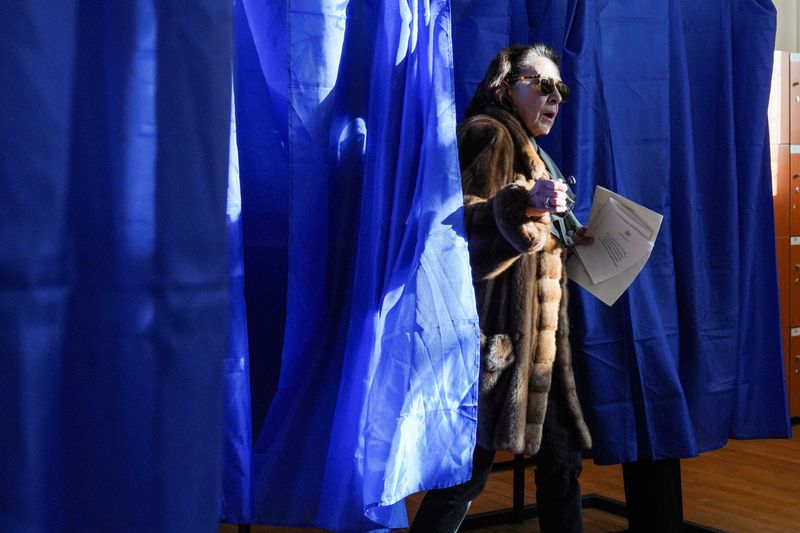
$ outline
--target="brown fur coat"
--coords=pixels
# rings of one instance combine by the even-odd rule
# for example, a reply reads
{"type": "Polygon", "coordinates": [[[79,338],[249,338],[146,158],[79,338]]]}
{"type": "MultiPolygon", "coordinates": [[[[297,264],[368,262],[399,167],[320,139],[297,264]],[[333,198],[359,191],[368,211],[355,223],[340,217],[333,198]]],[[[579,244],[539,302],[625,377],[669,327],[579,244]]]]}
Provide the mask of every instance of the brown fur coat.
{"type": "Polygon", "coordinates": [[[478,443],[485,448],[532,454],[537,452],[541,443],[543,423],[552,380],[556,379],[563,397],[558,399],[565,407],[581,446],[590,447],[591,441],[576,394],[568,335],[566,271],[564,265],[566,253],[560,242],[550,234],[550,215],[535,219],[526,219],[525,210],[529,193],[535,179],[549,177],[544,163],[533,148],[521,123],[512,115],[498,108],[486,108],[482,114],[470,117],[458,126],[458,140],[470,258],[481,329],[481,366],[478,429],[478,443]]]}

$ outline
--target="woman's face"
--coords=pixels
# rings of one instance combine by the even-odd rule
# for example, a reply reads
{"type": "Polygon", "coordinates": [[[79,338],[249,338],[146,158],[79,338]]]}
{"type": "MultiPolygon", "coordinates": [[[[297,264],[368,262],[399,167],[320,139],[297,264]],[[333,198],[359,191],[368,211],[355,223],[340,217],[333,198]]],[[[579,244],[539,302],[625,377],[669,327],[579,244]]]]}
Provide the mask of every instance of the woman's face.
{"type": "Polygon", "coordinates": [[[535,137],[548,134],[555,120],[562,98],[558,91],[554,90],[548,95],[543,94],[537,90],[536,76],[545,76],[561,81],[560,74],[558,67],[551,60],[544,57],[536,57],[520,69],[519,76],[534,77],[534,79],[525,79],[514,82],[510,90],[510,97],[518,114],[529,133],[535,137]]]}

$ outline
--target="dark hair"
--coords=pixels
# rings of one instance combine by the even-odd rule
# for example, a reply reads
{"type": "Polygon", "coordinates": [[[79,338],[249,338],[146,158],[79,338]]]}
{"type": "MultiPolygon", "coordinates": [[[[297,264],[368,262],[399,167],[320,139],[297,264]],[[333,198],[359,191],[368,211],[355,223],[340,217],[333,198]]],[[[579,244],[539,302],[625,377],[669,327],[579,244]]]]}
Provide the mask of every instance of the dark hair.
{"type": "Polygon", "coordinates": [[[512,113],[516,113],[508,97],[507,91],[509,79],[518,76],[522,66],[537,57],[543,57],[549,59],[558,67],[560,63],[560,59],[554,50],[546,44],[540,43],[529,45],[513,45],[503,49],[492,59],[482,80],[479,84],[472,99],[466,108],[464,116],[468,117],[480,113],[483,108],[490,106],[498,106],[512,113]]]}

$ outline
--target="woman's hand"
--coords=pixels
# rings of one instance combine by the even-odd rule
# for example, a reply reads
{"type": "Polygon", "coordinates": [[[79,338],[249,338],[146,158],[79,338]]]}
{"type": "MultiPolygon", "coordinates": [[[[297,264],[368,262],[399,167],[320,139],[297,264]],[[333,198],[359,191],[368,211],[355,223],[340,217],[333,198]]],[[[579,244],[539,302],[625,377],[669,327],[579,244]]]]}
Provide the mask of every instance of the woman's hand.
{"type": "Polygon", "coordinates": [[[566,184],[547,179],[542,179],[535,182],[529,194],[528,203],[526,210],[526,215],[530,218],[538,218],[549,213],[561,213],[567,211],[566,203],[567,195],[567,188],[566,184]]]}
{"type": "Polygon", "coordinates": [[[575,232],[572,236],[573,243],[576,245],[589,245],[593,244],[595,240],[593,237],[586,235],[588,229],[585,225],[575,232]]]}

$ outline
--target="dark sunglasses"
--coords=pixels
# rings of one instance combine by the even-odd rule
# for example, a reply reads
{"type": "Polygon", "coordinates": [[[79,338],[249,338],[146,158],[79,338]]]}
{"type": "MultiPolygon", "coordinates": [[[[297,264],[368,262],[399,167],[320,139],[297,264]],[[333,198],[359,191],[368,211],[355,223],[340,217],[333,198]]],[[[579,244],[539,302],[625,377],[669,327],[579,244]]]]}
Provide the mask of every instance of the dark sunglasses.
{"type": "Polygon", "coordinates": [[[544,95],[549,95],[556,89],[560,95],[563,102],[566,102],[570,94],[570,89],[566,84],[559,80],[545,76],[537,75],[535,76],[518,76],[507,80],[510,82],[526,81],[530,80],[538,92],[544,95]]]}

